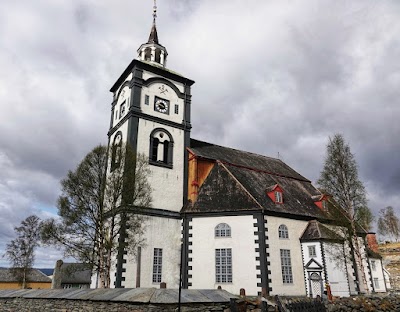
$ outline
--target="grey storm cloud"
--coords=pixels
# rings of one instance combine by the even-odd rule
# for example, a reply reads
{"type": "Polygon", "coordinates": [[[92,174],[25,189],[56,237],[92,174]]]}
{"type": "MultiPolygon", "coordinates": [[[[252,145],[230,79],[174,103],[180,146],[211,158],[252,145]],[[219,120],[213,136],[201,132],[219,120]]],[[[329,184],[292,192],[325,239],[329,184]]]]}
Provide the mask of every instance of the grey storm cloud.
{"type": "MultiPolygon", "coordinates": [[[[396,1],[309,1],[169,0],[158,2],[157,26],[160,41],[169,51],[168,67],[196,81],[192,91],[192,137],[218,144],[280,158],[309,179],[316,181],[322,168],[329,136],[340,131],[349,143],[358,163],[360,176],[367,188],[370,208],[376,213],[387,205],[396,206],[400,199],[400,164],[398,155],[400,150],[400,106],[398,102],[400,97],[400,3],[396,1]]],[[[0,255],[4,250],[5,242],[13,237],[13,227],[33,212],[42,217],[56,215],[56,202],[60,192],[59,181],[97,144],[107,142],[111,97],[108,90],[136,54],[136,50],[148,37],[152,20],[153,1],[134,0],[98,1],[2,0],[0,14],[0,233],[0,255]]],[[[58,254],[54,251],[41,251],[37,258],[37,266],[50,265],[58,254]],[[48,261],[45,254],[52,254],[48,261]]]]}

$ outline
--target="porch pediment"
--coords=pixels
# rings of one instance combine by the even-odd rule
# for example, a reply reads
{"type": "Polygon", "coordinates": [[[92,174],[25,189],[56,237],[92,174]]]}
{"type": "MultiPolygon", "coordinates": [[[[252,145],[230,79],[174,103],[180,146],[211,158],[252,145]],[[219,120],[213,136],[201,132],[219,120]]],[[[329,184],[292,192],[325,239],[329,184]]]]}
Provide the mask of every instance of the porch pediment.
{"type": "Polygon", "coordinates": [[[322,265],[313,258],[308,261],[308,262],[305,266],[306,269],[322,269],[323,267],[322,265]]]}

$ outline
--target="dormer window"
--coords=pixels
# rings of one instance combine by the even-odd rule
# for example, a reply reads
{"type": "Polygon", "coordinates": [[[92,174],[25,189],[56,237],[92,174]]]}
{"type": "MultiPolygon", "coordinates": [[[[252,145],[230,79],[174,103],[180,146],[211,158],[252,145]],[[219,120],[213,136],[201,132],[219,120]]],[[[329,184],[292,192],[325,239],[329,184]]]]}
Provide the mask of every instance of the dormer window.
{"type": "Polygon", "coordinates": [[[321,194],[321,195],[312,196],[312,198],[314,202],[321,210],[326,211],[328,207],[328,201],[330,196],[325,194],[321,194]]]}
{"type": "Polygon", "coordinates": [[[270,199],[274,202],[278,204],[283,204],[283,189],[277,184],[271,186],[266,189],[266,193],[270,199]]]}
{"type": "Polygon", "coordinates": [[[275,191],[275,202],[278,203],[283,203],[283,199],[282,192],[278,191],[275,191]]]}

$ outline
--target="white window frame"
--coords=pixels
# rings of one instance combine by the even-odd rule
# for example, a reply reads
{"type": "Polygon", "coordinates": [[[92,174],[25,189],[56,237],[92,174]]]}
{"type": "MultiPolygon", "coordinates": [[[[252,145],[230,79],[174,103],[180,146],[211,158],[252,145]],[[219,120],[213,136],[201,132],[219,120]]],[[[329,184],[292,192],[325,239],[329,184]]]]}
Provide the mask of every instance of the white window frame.
{"type": "Polygon", "coordinates": [[[376,261],[375,260],[371,260],[371,269],[374,271],[376,271],[376,261]]]}
{"type": "Polygon", "coordinates": [[[228,224],[224,223],[219,223],[215,228],[215,237],[231,237],[231,228],[228,224]]]}
{"type": "Polygon", "coordinates": [[[289,239],[289,235],[287,226],[285,224],[281,224],[278,229],[278,235],[280,239],[289,239]]]}
{"type": "Polygon", "coordinates": [[[162,281],[162,260],[163,252],[162,248],[154,248],[153,259],[153,269],[152,282],[155,283],[161,283],[162,281]]]}
{"type": "Polygon", "coordinates": [[[379,279],[380,278],[373,278],[374,286],[374,288],[378,288],[379,289],[380,288],[379,279]]]}
{"type": "Polygon", "coordinates": [[[281,267],[282,276],[282,280],[283,284],[293,284],[293,274],[291,262],[291,257],[290,250],[288,249],[280,249],[281,267]]]}
{"type": "Polygon", "coordinates": [[[232,283],[232,249],[230,248],[222,248],[220,249],[215,249],[215,277],[216,283],[232,283]]]}
{"type": "Polygon", "coordinates": [[[317,257],[316,252],[316,245],[309,245],[308,248],[308,253],[310,258],[312,258],[317,257]]]}
{"type": "Polygon", "coordinates": [[[282,192],[279,191],[275,191],[275,202],[278,203],[283,203],[283,196],[282,192]]]}

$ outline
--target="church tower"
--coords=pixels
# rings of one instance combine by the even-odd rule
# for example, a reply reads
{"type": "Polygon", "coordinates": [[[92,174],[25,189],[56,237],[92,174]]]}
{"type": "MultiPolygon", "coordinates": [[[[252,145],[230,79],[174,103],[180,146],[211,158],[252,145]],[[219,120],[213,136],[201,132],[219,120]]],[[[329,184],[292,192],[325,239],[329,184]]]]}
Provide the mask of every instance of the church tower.
{"type": "MultiPolygon", "coordinates": [[[[127,142],[137,154],[144,154],[148,160],[151,173],[147,180],[152,188],[151,192],[153,200],[152,207],[140,210],[145,217],[145,245],[138,248],[137,257],[131,257],[122,249],[117,256],[114,286],[119,287],[156,287],[161,282],[166,282],[169,288],[178,288],[179,282],[181,220],[180,212],[187,198],[187,148],[190,143],[190,123],[191,87],[193,81],[166,68],[168,52],[166,48],[159,42],[156,24],[156,5],[154,5],[153,22],[148,41],[139,47],[137,58],[132,61],[117,80],[110,90],[113,94],[110,125],[108,134],[110,150],[116,149],[127,142]]],[[[108,170],[119,164],[117,159],[111,159],[108,170]]],[[[120,242],[124,242],[124,233],[121,233],[120,242]]]]}

